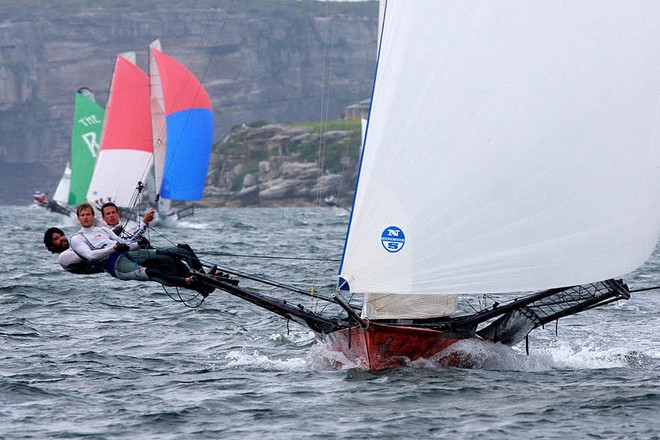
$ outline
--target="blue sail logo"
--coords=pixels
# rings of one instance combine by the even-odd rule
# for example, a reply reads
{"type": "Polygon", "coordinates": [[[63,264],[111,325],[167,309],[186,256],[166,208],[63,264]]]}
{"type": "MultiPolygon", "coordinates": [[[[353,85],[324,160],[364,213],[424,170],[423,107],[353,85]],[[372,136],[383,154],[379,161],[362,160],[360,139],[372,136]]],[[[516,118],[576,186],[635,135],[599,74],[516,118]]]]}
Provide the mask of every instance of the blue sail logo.
{"type": "Polygon", "coordinates": [[[381,239],[381,243],[386,251],[393,253],[400,251],[403,247],[405,243],[405,235],[402,230],[398,227],[394,226],[389,226],[382,232],[381,239]]]}

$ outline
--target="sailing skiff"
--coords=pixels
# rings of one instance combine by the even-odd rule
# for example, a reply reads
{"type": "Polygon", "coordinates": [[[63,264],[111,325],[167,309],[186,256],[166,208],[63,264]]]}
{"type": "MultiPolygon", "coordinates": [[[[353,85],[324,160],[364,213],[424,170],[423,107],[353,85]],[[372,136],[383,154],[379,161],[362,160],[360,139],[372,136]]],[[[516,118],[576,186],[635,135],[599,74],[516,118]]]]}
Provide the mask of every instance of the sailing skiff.
{"type": "Polygon", "coordinates": [[[471,339],[512,345],[523,341],[531,330],[564,317],[630,297],[628,285],[620,278],[642,265],[654,250],[660,233],[660,106],[660,5],[651,0],[624,4],[615,0],[570,2],[520,1],[485,3],[474,0],[391,0],[384,2],[377,68],[358,180],[340,268],[338,290],[330,297],[303,291],[270,280],[263,282],[340,306],[341,314],[317,313],[314,309],[201,275],[205,282],[272,312],[307,326],[331,347],[368,371],[407,364],[417,359],[436,359],[440,365],[470,366],[470,360],[451,350],[456,341],[471,339]],[[491,294],[502,300],[476,313],[459,309],[462,298],[491,294]]]}

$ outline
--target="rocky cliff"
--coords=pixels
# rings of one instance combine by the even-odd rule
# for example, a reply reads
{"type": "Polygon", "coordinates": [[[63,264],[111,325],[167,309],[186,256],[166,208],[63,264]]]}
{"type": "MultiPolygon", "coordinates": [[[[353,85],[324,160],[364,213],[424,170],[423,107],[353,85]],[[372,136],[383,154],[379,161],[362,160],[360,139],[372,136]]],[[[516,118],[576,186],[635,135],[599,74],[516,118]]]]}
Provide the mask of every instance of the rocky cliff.
{"type": "Polygon", "coordinates": [[[310,123],[290,125],[257,123],[235,127],[227,137],[215,147],[204,199],[204,203],[215,206],[298,206],[323,205],[325,197],[332,196],[341,204],[348,205],[352,203],[361,140],[360,121],[336,121],[331,123],[317,124],[310,123]]]}
{"type": "MultiPolygon", "coordinates": [[[[47,2],[32,0],[5,0],[0,11],[0,170],[22,168],[31,178],[8,189],[9,171],[0,174],[0,203],[24,203],[35,189],[53,189],[67,159],[75,90],[83,86],[93,89],[99,102],[104,106],[116,54],[130,50],[137,51],[139,66],[146,70],[147,44],[160,38],[164,50],[191,68],[207,88],[215,109],[217,141],[223,139],[233,126],[264,120],[275,124],[296,121],[320,121],[338,118],[345,107],[369,96],[376,52],[377,2],[327,2],[279,0],[221,0],[166,2],[147,0],[136,2],[119,0],[90,3],[74,0],[47,2]]],[[[233,159],[227,159],[214,170],[231,171],[233,177],[223,177],[232,181],[243,172],[227,168],[233,159]]],[[[269,192],[262,188],[261,201],[269,200],[269,192]]],[[[269,173],[245,173],[259,179],[269,173]]],[[[281,191],[275,186],[270,193],[281,191]]],[[[236,187],[224,185],[223,190],[236,187]]]]}

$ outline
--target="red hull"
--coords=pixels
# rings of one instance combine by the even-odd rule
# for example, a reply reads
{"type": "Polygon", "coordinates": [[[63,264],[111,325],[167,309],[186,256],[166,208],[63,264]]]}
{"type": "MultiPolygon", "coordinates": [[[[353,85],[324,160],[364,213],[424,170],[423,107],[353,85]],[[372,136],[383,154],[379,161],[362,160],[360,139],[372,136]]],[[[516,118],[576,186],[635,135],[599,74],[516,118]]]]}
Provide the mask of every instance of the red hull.
{"type": "MultiPolygon", "coordinates": [[[[336,351],[343,353],[350,361],[355,363],[365,370],[378,370],[386,368],[404,366],[415,360],[433,358],[458,341],[459,339],[445,337],[442,331],[394,325],[388,325],[369,323],[366,330],[356,327],[333,332],[325,336],[331,348],[336,351]]],[[[452,353],[445,357],[440,357],[439,364],[445,366],[470,367],[470,361],[458,353],[452,353]]]]}

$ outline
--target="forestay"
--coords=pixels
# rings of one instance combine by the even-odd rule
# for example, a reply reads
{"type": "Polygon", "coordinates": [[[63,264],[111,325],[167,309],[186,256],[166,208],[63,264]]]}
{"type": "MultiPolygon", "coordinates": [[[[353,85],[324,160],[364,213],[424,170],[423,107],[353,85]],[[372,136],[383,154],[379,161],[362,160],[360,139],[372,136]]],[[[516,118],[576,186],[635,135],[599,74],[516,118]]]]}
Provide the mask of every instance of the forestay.
{"type": "Polygon", "coordinates": [[[354,293],[453,293],[525,291],[585,283],[620,276],[640,266],[654,249],[660,229],[660,146],[658,142],[660,75],[660,4],[654,1],[494,1],[389,0],[386,7],[381,46],[368,127],[355,199],[340,274],[354,293]]]}

